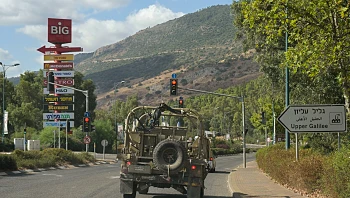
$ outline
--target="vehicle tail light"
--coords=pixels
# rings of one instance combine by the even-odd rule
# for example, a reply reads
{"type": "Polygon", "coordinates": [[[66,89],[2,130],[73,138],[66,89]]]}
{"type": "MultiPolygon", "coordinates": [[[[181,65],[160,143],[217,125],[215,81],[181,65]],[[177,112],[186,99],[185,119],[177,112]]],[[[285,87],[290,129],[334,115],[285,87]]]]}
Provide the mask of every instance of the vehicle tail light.
{"type": "Polygon", "coordinates": [[[213,161],[213,157],[210,157],[210,161],[213,161]]]}
{"type": "Polygon", "coordinates": [[[131,165],[131,163],[132,162],[128,161],[126,162],[127,166],[131,165]]]}
{"type": "Polygon", "coordinates": [[[191,167],[191,170],[195,170],[196,168],[195,164],[194,166],[193,164],[191,167]]]}

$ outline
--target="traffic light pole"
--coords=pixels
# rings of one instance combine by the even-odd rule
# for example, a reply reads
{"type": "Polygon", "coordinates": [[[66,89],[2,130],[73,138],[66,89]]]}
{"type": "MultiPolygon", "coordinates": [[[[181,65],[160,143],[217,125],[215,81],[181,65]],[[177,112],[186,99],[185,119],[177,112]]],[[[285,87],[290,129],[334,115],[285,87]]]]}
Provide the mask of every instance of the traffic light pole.
{"type": "Polygon", "coordinates": [[[246,142],[245,138],[246,134],[245,127],[245,111],[244,96],[242,95],[241,97],[237,96],[227,95],[229,94],[223,94],[212,92],[201,90],[192,89],[179,87],[177,88],[180,89],[196,92],[205,93],[215,95],[222,96],[239,99],[242,104],[242,128],[243,146],[243,167],[246,168],[246,142]]]}
{"type": "MultiPolygon", "coordinates": [[[[88,90],[82,90],[67,86],[61,85],[56,83],[50,82],[48,80],[48,84],[52,84],[58,86],[71,89],[76,91],[81,92],[85,95],[86,99],[86,110],[84,111],[88,112],[89,108],[88,107],[88,98],[89,100],[88,94],[88,90]]],[[[86,146],[86,152],[88,152],[89,145],[87,143],[86,146]]],[[[88,136],[88,132],[86,132],[86,136],[88,136]]]]}

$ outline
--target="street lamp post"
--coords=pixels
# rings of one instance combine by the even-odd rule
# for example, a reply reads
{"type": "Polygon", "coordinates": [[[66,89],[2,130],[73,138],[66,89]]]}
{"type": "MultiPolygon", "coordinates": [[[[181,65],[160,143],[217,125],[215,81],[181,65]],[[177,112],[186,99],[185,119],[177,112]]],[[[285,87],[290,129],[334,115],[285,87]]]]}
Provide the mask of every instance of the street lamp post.
{"type": "MultiPolygon", "coordinates": [[[[118,133],[117,118],[117,107],[115,106],[115,117],[114,115],[115,119],[114,122],[115,126],[116,136],[116,152],[117,154],[118,144],[118,133]]],[[[116,98],[117,86],[124,83],[125,83],[125,81],[119,81],[121,82],[114,83],[114,95],[116,98]]],[[[116,99],[115,97],[114,104],[115,105],[116,105],[116,99]]]]}
{"type": "Polygon", "coordinates": [[[6,70],[11,67],[14,67],[19,65],[21,65],[17,63],[12,65],[6,65],[1,62],[0,63],[1,67],[2,65],[3,71],[3,98],[2,96],[3,102],[3,109],[2,107],[3,112],[3,116],[2,133],[2,143],[4,143],[5,127],[5,115],[4,117],[5,111],[5,84],[6,70]]]}

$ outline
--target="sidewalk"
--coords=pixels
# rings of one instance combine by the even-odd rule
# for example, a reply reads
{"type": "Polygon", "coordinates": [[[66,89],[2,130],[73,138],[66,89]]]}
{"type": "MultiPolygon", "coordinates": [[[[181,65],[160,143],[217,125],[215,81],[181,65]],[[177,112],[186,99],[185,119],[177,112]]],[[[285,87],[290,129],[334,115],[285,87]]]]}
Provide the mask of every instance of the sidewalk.
{"type": "Polygon", "coordinates": [[[250,197],[259,198],[301,198],[304,197],[286,188],[275,182],[266,176],[263,172],[259,170],[256,161],[247,163],[246,168],[240,167],[231,172],[228,179],[229,183],[230,190],[231,190],[234,198],[246,198],[250,197]]]}

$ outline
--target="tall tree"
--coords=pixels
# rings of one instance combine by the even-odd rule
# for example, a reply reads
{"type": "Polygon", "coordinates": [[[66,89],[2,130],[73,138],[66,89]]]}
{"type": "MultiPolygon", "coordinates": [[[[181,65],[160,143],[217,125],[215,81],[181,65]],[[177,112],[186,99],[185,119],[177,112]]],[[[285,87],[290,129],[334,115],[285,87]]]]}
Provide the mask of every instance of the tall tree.
{"type": "Polygon", "coordinates": [[[349,44],[350,33],[349,25],[349,2],[344,0],[337,1],[329,0],[258,0],[248,1],[244,0],[233,4],[233,8],[235,12],[235,24],[240,25],[242,28],[250,47],[254,47],[266,57],[262,59],[262,63],[268,63],[270,53],[277,49],[280,53],[284,45],[284,33],[288,31],[288,51],[274,62],[282,68],[288,66],[292,72],[293,82],[302,83],[317,93],[317,95],[323,95],[329,99],[340,98],[336,95],[341,86],[343,95],[346,99],[346,105],[349,106],[350,86],[348,72],[346,68],[350,61],[349,44]],[[331,81],[325,81],[324,79],[336,78],[338,81],[336,85],[331,81]],[[330,90],[325,94],[323,91],[330,90]],[[314,86],[319,87],[313,90],[314,86]]]}

